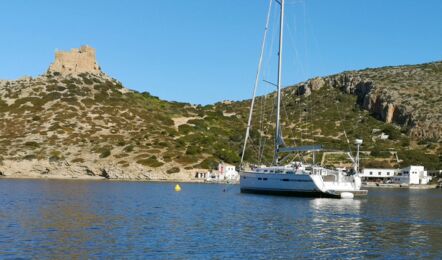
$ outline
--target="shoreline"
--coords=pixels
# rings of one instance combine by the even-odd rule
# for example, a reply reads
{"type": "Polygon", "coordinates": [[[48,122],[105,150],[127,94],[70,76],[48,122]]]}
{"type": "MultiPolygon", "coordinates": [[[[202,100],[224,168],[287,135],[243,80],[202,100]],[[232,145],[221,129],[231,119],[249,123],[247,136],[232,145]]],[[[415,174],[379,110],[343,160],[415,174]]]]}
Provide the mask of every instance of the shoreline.
{"type": "Polygon", "coordinates": [[[116,179],[109,179],[104,177],[98,176],[74,176],[52,175],[51,176],[45,175],[40,176],[28,175],[17,176],[11,175],[0,175],[0,179],[25,180],[58,180],[91,181],[97,181],[120,182],[141,182],[164,183],[188,183],[211,184],[239,184],[239,182],[223,181],[207,181],[199,179],[192,180],[192,179],[187,180],[179,179],[131,179],[127,178],[127,179],[122,178],[116,179]]]}
{"type": "Polygon", "coordinates": [[[405,188],[410,189],[435,189],[437,188],[437,184],[393,184],[385,184],[371,183],[369,184],[363,184],[362,187],[367,188],[397,188],[401,189],[405,188]]]}
{"type": "Polygon", "coordinates": [[[0,178],[19,179],[50,179],[73,180],[103,180],[134,181],[165,182],[180,182],[205,183],[205,179],[200,179],[194,178],[196,172],[206,170],[202,169],[196,169],[188,170],[181,168],[175,173],[168,173],[167,170],[174,165],[155,168],[147,167],[133,162],[126,167],[122,167],[111,161],[103,161],[98,163],[93,161],[80,163],[70,163],[66,160],[62,161],[52,162],[45,160],[33,160],[20,160],[22,161],[8,160],[0,161],[0,178]]]}

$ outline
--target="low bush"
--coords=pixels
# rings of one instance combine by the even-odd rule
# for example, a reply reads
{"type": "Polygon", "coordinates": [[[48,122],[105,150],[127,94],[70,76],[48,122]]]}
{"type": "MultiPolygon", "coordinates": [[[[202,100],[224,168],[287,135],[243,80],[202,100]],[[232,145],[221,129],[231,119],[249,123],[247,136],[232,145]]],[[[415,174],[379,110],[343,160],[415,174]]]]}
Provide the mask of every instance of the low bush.
{"type": "Polygon", "coordinates": [[[145,166],[149,166],[155,168],[162,166],[164,163],[161,162],[157,160],[156,156],[152,156],[146,159],[142,159],[137,161],[137,163],[145,166]]]}
{"type": "Polygon", "coordinates": [[[176,167],[173,167],[169,169],[166,171],[166,173],[171,174],[180,172],[180,168],[176,167]]]}

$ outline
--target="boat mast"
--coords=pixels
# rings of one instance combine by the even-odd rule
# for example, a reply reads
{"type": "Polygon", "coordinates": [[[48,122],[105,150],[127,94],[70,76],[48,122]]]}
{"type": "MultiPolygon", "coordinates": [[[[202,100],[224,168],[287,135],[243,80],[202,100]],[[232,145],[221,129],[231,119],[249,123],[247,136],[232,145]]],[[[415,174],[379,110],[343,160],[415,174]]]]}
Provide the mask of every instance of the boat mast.
{"type": "Polygon", "coordinates": [[[284,0],[279,0],[281,10],[280,11],[280,26],[279,39],[278,62],[278,67],[277,90],[277,105],[276,116],[275,143],[274,160],[274,164],[277,165],[278,163],[278,154],[280,143],[282,139],[281,135],[280,122],[280,117],[281,95],[282,73],[282,57],[283,45],[284,11],[284,0]]]}

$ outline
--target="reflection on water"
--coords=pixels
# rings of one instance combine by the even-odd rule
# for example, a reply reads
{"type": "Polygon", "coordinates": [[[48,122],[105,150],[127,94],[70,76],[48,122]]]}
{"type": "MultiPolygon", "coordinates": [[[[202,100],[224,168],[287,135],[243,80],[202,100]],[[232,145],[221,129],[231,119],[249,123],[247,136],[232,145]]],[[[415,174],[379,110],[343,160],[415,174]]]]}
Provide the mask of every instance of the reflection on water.
{"type": "Polygon", "coordinates": [[[313,241],[313,247],[319,249],[320,249],[320,255],[327,256],[328,253],[333,254],[338,254],[357,255],[365,252],[363,245],[363,235],[362,224],[360,216],[361,203],[367,202],[362,200],[340,199],[329,199],[321,198],[319,199],[314,199],[310,201],[311,208],[313,211],[311,222],[311,232],[319,235],[319,239],[313,241]]]}
{"type": "Polygon", "coordinates": [[[113,258],[185,259],[230,258],[248,259],[291,258],[337,258],[384,257],[393,258],[439,257],[442,253],[442,194],[441,190],[427,191],[416,191],[401,189],[372,189],[368,198],[349,200],[299,198],[240,194],[237,186],[232,186],[223,193],[224,185],[183,184],[181,193],[174,192],[172,183],[151,183],[76,181],[3,180],[0,186],[0,258],[90,258],[94,259],[113,258]]]}

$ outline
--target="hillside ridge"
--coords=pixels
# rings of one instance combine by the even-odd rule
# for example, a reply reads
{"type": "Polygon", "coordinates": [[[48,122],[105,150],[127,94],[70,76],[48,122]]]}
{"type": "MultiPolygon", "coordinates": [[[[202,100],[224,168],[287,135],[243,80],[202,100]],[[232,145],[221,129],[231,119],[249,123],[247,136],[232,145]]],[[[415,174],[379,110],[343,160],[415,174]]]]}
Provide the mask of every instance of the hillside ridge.
{"type": "MultiPolygon", "coordinates": [[[[204,106],[185,103],[164,101],[146,92],[141,93],[126,88],[117,80],[110,77],[100,70],[94,56],[81,70],[75,70],[74,64],[83,64],[82,60],[58,59],[45,74],[34,78],[28,77],[10,81],[0,81],[0,175],[9,176],[66,177],[70,178],[97,177],[112,179],[150,180],[192,180],[196,172],[207,171],[222,161],[233,164],[238,164],[250,101],[224,102],[204,106]]],[[[441,83],[442,72],[439,62],[422,65],[413,65],[402,71],[396,68],[353,71],[309,80],[283,90],[286,113],[290,118],[283,119],[283,125],[291,130],[284,133],[287,143],[306,144],[320,142],[330,149],[346,150],[347,146],[342,134],[343,126],[348,127],[347,134],[350,139],[364,138],[364,149],[369,151],[365,161],[366,165],[398,166],[404,164],[423,164],[431,168],[442,168],[442,151],[440,131],[441,83]],[[424,90],[412,95],[401,95],[422,84],[424,90]],[[390,137],[385,140],[377,138],[382,131],[390,137]],[[339,117],[335,110],[336,106],[340,107],[343,117],[339,117]],[[401,161],[394,161],[394,153],[398,154],[401,161]],[[429,90],[434,96],[423,97],[429,90]],[[428,101],[430,105],[423,104],[416,106],[423,101],[428,101]],[[311,112],[307,107],[315,107],[311,112]]],[[[262,125],[270,135],[259,131],[259,121],[253,121],[251,136],[256,141],[264,136],[272,138],[272,117],[267,116],[262,125]]],[[[324,163],[336,166],[344,166],[349,163],[342,158],[329,157],[324,163]]],[[[256,142],[245,155],[247,162],[257,161],[256,142]]],[[[272,156],[269,145],[260,152],[263,162],[268,162],[272,156]]],[[[257,98],[270,101],[273,93],[257,98]]],[[[266,110],[268,115],[273,111],[269,105],[266,110]]],[[[82,48],[71,51],[76,54],[82,48]]]]}

